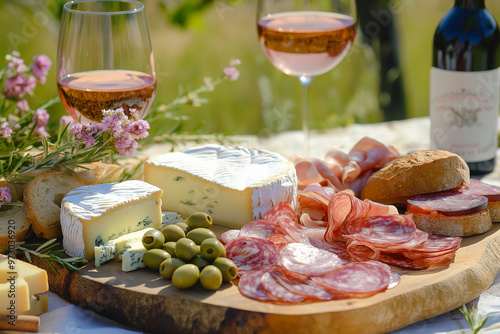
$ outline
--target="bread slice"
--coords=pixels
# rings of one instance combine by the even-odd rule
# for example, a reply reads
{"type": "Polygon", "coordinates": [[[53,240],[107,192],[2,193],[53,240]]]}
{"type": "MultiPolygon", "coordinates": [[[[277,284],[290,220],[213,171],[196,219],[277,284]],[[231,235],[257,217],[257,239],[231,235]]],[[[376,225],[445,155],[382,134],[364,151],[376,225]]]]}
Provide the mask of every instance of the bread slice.
{"type": "Polygon", "coordinates": [[[5,187],[9,188],[9,190],[11,197],[11,202],[21,202],[23,199],[23,192],[25,188],[25,184],[21,184],[13,183],[9,182],[2,178],[0,178],[0,187],[5,187]]]}
{"type": "Polygon", "coordinates": [[[500,201],[494,201],[496,202],[488,201],[488,209],[490,213],[491,220],[493,223],[497,223],[500,222],[500,201]]]}
{"type": "Polygon", "coordinates": [[[28,217],[36,236],[48,239],[62,236],[60,224],[60,208],[61,202],[68,192],[76,188],[87,185],[86,181],[67,172],[54,171],[50,170],[39,174],[32,180],[28,184],[24,192],[24,201],[28,217]]]}
{"type": "Polygon", "coordinates": [[[6,249],[9,245],[9,241],[15,241],[17,242],[26,240],[32,233],[26,211],[26,208],[23,206],[5,206],[7,209],[3,211],[0,211],[0,253],[6,249]],[[12,238],[11,236],[15,236],[12,238]]]}
{"type": "Polygon", "coordinates": [[[470,236],[484,233],[488,231],[493,227],[488,208],[479,212],[473,214],[461,216],[439,216],[423,214],[412,214],[412,216],[417,228],[428,233],[462,237],[470,236]]]}
{"type": "Polygon", "coordinates": [[[366,199],[385,204],[390,204],[398,206],[405,206],[407,198],[414,195],[431,193],[463,187],[469,183],[470,178],[469,168],[463,159],[457,155],[447,151],[439,150],[424,150],[408,154],[397,159],[371,175],[367,181],[361,193],[361,198],[366,199]]]}

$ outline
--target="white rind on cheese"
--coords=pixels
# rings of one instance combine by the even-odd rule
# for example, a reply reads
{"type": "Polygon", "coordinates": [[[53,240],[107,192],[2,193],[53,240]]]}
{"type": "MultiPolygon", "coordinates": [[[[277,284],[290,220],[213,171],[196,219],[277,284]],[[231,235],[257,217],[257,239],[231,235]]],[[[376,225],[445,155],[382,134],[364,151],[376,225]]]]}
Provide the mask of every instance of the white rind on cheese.
{"type": "Polygon", "coordinates": [[[162,204],[162,211],[176,211],[186,217],[195,212],[202,211],[211,215],[215,224],[236,228],[240,228],[245,224],[254,219],[261,219],[264,214],[281,201],[289,201],[295,208],[297,192],[297,178],[294,165],[289,161],[280,155],[272,152],[232,146],[206,145],[199,147],[193,148],[180,152],[169,153],[151,158],[145,162],[144,180],[163,189],[162,204]]]}
{"type": "Polygon", "coordinates": [[[129,233],[149,227],[156,227],[161,225],[162,218],[161,209],[161,201],[162,189],[142,181],[132,180],[119,183],[91,185],[77,188],[68,193],[64,198],[61,205],[61,225],[63,236],[63,245],[68,255],[76,257],[83,257],[88,260],[93,259],[95,246],[129,233]]]}

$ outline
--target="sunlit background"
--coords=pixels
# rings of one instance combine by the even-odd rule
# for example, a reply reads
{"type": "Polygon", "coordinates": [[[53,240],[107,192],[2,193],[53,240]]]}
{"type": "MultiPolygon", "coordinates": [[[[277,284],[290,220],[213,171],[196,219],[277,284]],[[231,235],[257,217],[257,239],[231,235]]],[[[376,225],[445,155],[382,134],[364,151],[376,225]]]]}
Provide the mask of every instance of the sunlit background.
{"type": "MultiPolygon", "coordinates": [[[[246,134],[264,135],[301,128],[299,115],[301,91],[299,81],[275,69],[260,50],[256,30],[256,1],[238,0],[145,0],[157,68],[158,88],[156,103],[170,102],[183,90],[196,88],[202,84],[204,77],[218,77],[231,58],[238,58],[242,61],[240,78],[235,82],[226,81],[205,96],[210,102],[200,107],[183,107],[181,112],[191,118],[184,125],[185,131],[203,133],[246,134]]],[[[365,123],[383,121],[385,116],[380,106],[392,97],[380,93],[379,86],[380,65],[377,59],[377,45],[369,46],[358,39],[347,57],[337,68],[316,78],[311,85],[310,105],[313,129],[323,130],[356,122],[365,123]]],[[[386,0],[387,8],[393,16],[397,37],[401,71],[392,71],[390,75],[402,75],[405,104],[398,117],[416,117],[428,115],[429,70],[431,65],[431,47],[434,31],[441,17],[453,6],[454,0],[386,0]]],[[[39,86],[30,101],[32,108],[57,95],[55,76],[55,59],[62,0],[0,0],[0,50],[2,55],[17,49],[28,64],[35,54],[46,54],[54,62],[46,85],[39,86]]],[[[486,0],[486,6],[500,21],[500,1],[486,0]]],[[[59,105],[50,109],[52,123],[57,123],[60,116],[65,114],[63,107],[59,105]]],[[[373,30],[386,24],[375,12],[371,23],[373,30]]]]}

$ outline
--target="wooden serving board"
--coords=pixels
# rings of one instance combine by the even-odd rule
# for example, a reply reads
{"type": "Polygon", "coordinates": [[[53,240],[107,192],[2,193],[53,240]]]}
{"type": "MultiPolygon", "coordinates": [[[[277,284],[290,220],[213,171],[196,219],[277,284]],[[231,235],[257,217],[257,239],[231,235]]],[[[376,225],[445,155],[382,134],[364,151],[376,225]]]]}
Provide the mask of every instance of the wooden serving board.
{"type": "Polygon", "coordinates": [[[59,277],[43,262],[36,258],[35,264],[48,270],[50,290],[74,304],[94,311],[125,325],[148,332],[157,333],[354,333],[385,333],[452,310],[474,299],[490,286],[500,269],[500,224],[494,224],[493,229],[483,235],[464,238],[456,256],[455,262],[448,267],[419,271],[401,271],[401,284],[390,290],[365,299],[351,299],[293,305],[278,305],[251,300],[240,294],[236,285],[225,283],[218,291],[208,291],[198,286],[188,290],[180,290],[172,286],[170,281],[161,278],[158,273],[145,269],[126,273],[121,271],[121,262],[110,262],[96,269],[92,262],[77,272],[71,272],[61,269],[59,277]]]}

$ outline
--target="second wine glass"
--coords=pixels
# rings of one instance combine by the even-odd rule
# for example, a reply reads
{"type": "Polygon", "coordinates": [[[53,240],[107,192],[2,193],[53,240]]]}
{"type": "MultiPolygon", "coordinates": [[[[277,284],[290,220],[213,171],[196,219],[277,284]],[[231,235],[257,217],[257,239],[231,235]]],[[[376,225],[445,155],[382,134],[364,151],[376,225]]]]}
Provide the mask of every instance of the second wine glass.
{"type": "Polygon", "coordinates": [[[261,47],[267,57],[276,68],[288,75],[298,77],[302,85],[303,94],[302,111],[302,129],[304,136],[304,144],[303,155],[309,155],[309,130],[308,93],[310,83],[315,76],[328,72],[341,62],[351,47],[356,33],[355,8],[350,0],[258,0],[258,33],[261,47]]]}
{"type": "Polygon", "coordinates": [[[154,60],[144,5],[138,1],[92,0],[70,1],[64,5],[59,37],[56,67],[58,92],[66,111],[76,120],[101,122],[103,110],[123,108],[126,114],[130,115],[131,110],[135,108],[134,117],[143,118],[149,110],[154,100],[156,92],[156,78],[154,60]]]}

